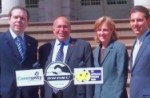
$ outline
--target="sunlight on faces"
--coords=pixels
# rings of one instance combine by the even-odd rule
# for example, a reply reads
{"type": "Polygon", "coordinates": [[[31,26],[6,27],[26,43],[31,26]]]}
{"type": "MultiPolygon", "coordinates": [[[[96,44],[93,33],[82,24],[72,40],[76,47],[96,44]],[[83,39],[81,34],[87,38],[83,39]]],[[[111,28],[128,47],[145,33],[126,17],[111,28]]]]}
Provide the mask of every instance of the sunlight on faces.
{"type": "Polygon", "coordinates": [[[65,40],[70,36],[71,28],[69,21],[69,20],[64,17],[60,17],[56,19],[53,24],[53,32],[55,36],[58,40],[63,41],[65,40]]]}
{"type": "Polygon", "coordinates": [[[107,45],[111,38],[113,32],[112,31],[108,26],[107,22],[102,23],[99,27],[99,28],[96,32],[96,33],[98,37],[98,38],[103,45],[107,45]]]}
{"type": "Polygon", "coordinates": [[[12,12],[10,18],[9,16],[9,21],[10,27],[13,31],[15,33],[18,35],[19,35],[24,32],[24,31],[28,24],[27,13],[24,11],[20,9],[14,9],[12,12]]]}
{"type": "Polygon", "coordinates": [[[134,12],[136,13],[132,13],[130,17],[130,24],[133,31],[137,36],[141,36],[149,27],[148,28],[150,20],[145,18],[144,14],[141,12],[134,12]]]}

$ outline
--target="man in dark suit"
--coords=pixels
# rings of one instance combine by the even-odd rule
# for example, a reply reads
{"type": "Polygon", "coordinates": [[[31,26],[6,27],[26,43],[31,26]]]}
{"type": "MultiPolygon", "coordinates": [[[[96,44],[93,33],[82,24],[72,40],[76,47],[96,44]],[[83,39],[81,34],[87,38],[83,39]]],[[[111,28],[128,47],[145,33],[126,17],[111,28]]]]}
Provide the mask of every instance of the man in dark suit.
{"type": "Polygon", "coordinates": [[[142,6],[134,6],[130,11],[130,24],[133,31],[136,35],[137,37],[132,50],[131,53],[131,74],[130,91],[130,98],[150,98],[150,28],[149,30],[150,22],[150,17],[149,10],[146,8],[142,6]]]}
{"type": "MultiPolygon", "coordinates": [[[[92,52],[90,44],[82,40],[72,38],[71,36],[70,38],[71,26],[69,20],[65,17],[59,17],[55,19],[53,23],[53,32],[56,38],[56,40],[50,42],[44,45],[39,48],[39,61],[45,71],[45,69],[49,63],[50,64],[52,61],[56,61],[56,55],[58,51],[58,50],[61,46],[60,47],[59,43],[62,42],[65,44],[63,49],[64,55],[63,62],[67,64],[70,68],[73,73],[73,71],[74,68],[85,67],[91,67],[92,65],[92,52]]],[[[79,85],[81,86],[75,86],[72,81],[71,83],[66,89],[62,90],[62,95],[59,97],[64,98],[92,98],[92,91],[89,91],[92,89],[88,89],[92,86],[79,85]]],[[[57,93],[54,93],[53,89],[46,83],[45,84],[44,90],[42,90],[42,92],[44,91],[44,98],[58,98],[54,95],[57,95],[57,93]]]]}
{"type": "Polygon", "coordinates": [[[0,37],[0,92],[1,98],[39,98],[38,93],[38,87],[34,86],[22,87],[17,87],[16,82],[16,78],[15,71],[22,70],[34,69],[33,65],[37,60],[37,45],[38,45],[37,41],[33,38],[23,33],[28,24],[29,20],[29,13],[25,8],[18,6],[16,6],[12,8],[9,13],[9,24],[10,26],[8,31],[3,33],[0,37]],[[17,44],[17,38],[19,38],[20,44],[17,44]]]}

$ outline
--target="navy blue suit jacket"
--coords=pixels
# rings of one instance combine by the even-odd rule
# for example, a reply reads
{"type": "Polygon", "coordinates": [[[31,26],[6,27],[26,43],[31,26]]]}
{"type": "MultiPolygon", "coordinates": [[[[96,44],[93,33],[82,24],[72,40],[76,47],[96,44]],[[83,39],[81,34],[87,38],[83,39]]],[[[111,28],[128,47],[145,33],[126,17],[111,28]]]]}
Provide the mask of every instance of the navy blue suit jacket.
{"type": "MultiPolygon", "coordinates": [[[[150,30],[144,37],[144,39],[140,48],[137,55],[135,62],[134,67],[131,67],[131,75],[130,90],[130,98],[150,98],[150,30]]],[[[132,51],[131,53],[131,59],[132,57],[132,51]]],[[[132,58],[131,60],[131,65],[132,63],[132,58]]]]}
{"type": "MultiPolygon", "coordinates": [[[[90,44],[82,40],[79,40],[71,38],[66,57],[66,61],[65,63],[69,66],[70,66],[72,73],[74,68],[85,67],[91,67],[92,65],[92,52],[90,44]],[[86,64],[80,64],[84,62],[86,64]]],[[[63,92],[63,98],[92,98],[92,92],[90,88],[92,86],[85,86],[81,85],[79,86],[75,86],[72,81],[68,88],[64,89],[63,92]]],[[[46,44],[40,47],[39,52],[39,61],[43,68],[45,69],[45,68],[48,64],[52,62],[52,56],[54,48],[55,41],[53,41],[51,42],[46,44]]],[[[49,87],[47,83],[45,83],[44,94],[44,98],[52,98],[52,94],[53,92],[52,88],[49,87]]]]}
{"type": "Polygon", "coordinates": [[[33,69],[33,65],[37,60],[37,45],[38,45],[37,41],[33,38],[25,34],[24,37],[24,38],[26,42],[26,49],[25,58],[23,62],[20,62],[20,56],[16,45],[14,40],[11,35],[9,31],[4,33],[0,36],[0,94],[2,98],[20,98],[19,96],[23,95],[23,98],[39,98],[38,95],[38,87],[34,86],[35,87],[28,86],[30,87],[18,87],[16,86],[16,82],[15,71],[20,70],[24,70],[33,69]]]}

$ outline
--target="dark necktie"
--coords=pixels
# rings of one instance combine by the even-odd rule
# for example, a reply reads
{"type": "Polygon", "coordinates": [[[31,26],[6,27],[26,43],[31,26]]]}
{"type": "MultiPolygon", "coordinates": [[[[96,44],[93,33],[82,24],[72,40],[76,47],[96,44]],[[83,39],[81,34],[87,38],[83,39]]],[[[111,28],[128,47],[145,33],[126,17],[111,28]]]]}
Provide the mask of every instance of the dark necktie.
{"type": "Polygon", "coordinates": [[[60,43],[60,47],[57,53],[56,60],[57,61],[62,61],[63,62],[64,55],[63,51],[64,43],[60,43]]]}
{"type": "MultiPolygon", "coordinates": [[[[62,41],[60,44],[59,42],[60,47],[58,51],[56,56],[56,60],[54,61],[59,61],[63,62],[64,55],[63,51],[64,43],[62,41]]],[[[55,94],[59,94],[58,93],[60,90],[57,89],[53,89],[53,91],[55,94]]]]}
{"type": "Polygon", "coordinates": [[[23,60],[25,55],[25,51],[23,47],[23,38],[22,40],[21,36],[18,36],[15,38],[15,42],[17,46],[19,53],[20,53],[21,61],[23,60]]]}

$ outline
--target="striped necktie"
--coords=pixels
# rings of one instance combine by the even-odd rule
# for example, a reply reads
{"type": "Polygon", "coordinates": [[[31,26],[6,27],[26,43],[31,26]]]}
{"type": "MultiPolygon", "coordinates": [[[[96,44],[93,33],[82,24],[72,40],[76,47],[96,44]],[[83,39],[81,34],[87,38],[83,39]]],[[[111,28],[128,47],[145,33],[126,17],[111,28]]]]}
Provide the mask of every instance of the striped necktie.
{"type": "MultiPolygon", "coordinates": [[[[56,60],[54,61],[59,61],[63,62],[64,56],[63,48],[65,44],[62,42],[59,43],[60,47],[58,51],[56,56],[56,60]]],[[[53,91],[55,94],[59,92],[61,90],[57,89],[54,88],[53,91]]]]}
{"type": "Polygon", "coordinates": [[[21,36],[18,36],[15,38],[15,42],[17,46],[19,53],[20,53],[21,61],[23,61],[25,55],[25,51],[23,47],[23,38],[22,40],[21,36]]]}
{"type": "Polygon", "coordinates": [[[54,61],[62,61],[63,63],[64,55],[63,51],[64,43],[62,42],[58,44],[60,45],[60,47],[58,51],[56,56],[56,60],[54,61]]]}

